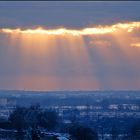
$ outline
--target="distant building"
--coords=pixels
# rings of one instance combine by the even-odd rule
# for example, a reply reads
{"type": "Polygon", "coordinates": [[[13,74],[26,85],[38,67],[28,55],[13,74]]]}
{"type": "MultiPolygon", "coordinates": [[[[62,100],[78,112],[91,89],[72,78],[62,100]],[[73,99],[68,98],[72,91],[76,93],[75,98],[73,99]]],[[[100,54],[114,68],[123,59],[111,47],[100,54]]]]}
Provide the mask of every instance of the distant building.
{"type": "Polygon", "coordinates": [[[2,107],[7,105],[7,98],[0,98],[0,106],[2,107]]]}
{"type": "Polygon", "coordinates": [[[17,102],[16,103],[16,99],[12,99],[14,98],[10,99],[7,99],[7,106],[11,107],[15,107],[17,102]]]}

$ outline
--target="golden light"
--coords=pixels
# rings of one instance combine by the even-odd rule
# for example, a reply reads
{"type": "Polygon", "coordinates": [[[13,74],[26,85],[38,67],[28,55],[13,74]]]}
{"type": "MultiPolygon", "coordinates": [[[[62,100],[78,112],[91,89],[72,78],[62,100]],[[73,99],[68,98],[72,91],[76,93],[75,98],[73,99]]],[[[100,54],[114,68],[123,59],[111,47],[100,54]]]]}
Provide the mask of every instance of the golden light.
{"type": "Polygon", "coordinates": [[[131,46],[134,47],[140,48],[140,43],[132,43],[131,46]]]}
{"type": "MultiPolygon", "coordinates": [[[[45,89],[48,84],[52,89],[54,85],[55,87],[61,87],[61,82],[63,83],[62,86],[66,87],[70,85],[75,88],[75,89],[81,85],[85,85],[85,87],[90,87],[94,86],[98,88],[102,85],[102,79],[99,74],[104,73],[106,74],[101,76],[104,78],[104,84],[107,86],[111,85],[115,83],[119,84],[119,79],[115,73],[111,74],[107,74],[110,72],[108,66],[112,69],[119,67],[121,62],[130,64],[130,68],[131,67],[135,68],[138,63],[140,54],[139,49],[134,48],[140,48],[140,37],[139,39],[140,22],[128,22],[124,23],[118,23],[111,25],[101,25],[93,27],[88,27],[80,29],[58,28],[52,29],[48,29],[40,27],[34,29],[8,28],[1,28],[0,33],[6,35],[7,39],[7,44],[9,44],[8,51],[6,51],[14,57],[18,54],[19,58],[19,67],[26,73],[16,80],[23,81],[19,87],[22,87],[22,84],[29,85],[29,87],[38,87],[37,82],[38,78],[40,83],[44,83],[40,89],[45,89]],[[28,71],[35,74],[28,75],[28,71]],[[111,66],[116,66],[114,68],[111,66]],[[115,81],[113,81],[115,76],[115,81]],[[106,75],[108,75],[106,79],[106,75]]],[[[120,79],[123,81],[126,79],[120,79]]]]}
{"type": "Polygon", "coordinates": [[[56,29],[45,29],[41,27],[34,29],[29,29],[23,30],[19,28],[15,29],[5,28],[0,29],[1,32],[8,33],[13,34],[11,33],[20,34],[35,34],[52,35],[71,35],[76,36],[80,35],[84,36],[85,35],[104,34],[116,32],[116,31],[124,29],[128,32],[132,32],[134,28],[136,28],[140,27],[140,22],[129,22],[127,23],[118,23],[113,25],[103,26],[99,25],[101,26],[93,27],[94,28],[90,27],[77,30],[75,29],[60,28],[56,29]]]}

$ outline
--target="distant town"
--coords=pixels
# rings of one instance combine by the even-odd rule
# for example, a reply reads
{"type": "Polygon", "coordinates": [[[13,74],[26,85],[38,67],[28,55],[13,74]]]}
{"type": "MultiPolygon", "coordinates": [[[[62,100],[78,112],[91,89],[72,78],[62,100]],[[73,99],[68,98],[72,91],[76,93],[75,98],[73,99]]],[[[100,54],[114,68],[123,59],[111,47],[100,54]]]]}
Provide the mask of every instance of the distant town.
{"type": "Polygon", "coordinates": [[[98,139],[103,140],[112,139],[112,128],[116,133],[117,139],[124,139],[124,137],[130,138],[129,134],[130,134],[132,129],[134,125],[139,123],[140,117],[140,91],[50,91],[46,92],[32,91],[24,91],[0,90],[0,115],[1,133],[4,129],[2,123],[8,120],[13,111],[18,107],[23,107],[28,108],[28,107],[37,105],[43,110],[48,110],[55,111],[59,118],[59,120],[63,125],[64,132],[67,133],[67,126],[72,125],[70,124],[76,123],[80,124],[94,130],[98,133],[98,139]]]}

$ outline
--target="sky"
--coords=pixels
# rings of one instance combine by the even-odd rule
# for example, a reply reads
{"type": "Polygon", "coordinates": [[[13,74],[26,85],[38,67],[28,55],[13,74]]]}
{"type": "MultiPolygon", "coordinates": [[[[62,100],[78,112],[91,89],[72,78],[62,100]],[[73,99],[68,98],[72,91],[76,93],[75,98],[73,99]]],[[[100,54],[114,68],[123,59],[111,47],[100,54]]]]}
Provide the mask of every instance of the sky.
{"type": "Polygon", "coordinates": [[[125,2],[118,1],[94,2],[76,2],[72,1],[68,2],[61,1],[45,2],[14,2],[7,1],[3,2],[0,2],[0,89],[32,90],[91,90],[140,90],[140,25],[140,2],[136,1],[132,2],[125,1],[125,2]]]}

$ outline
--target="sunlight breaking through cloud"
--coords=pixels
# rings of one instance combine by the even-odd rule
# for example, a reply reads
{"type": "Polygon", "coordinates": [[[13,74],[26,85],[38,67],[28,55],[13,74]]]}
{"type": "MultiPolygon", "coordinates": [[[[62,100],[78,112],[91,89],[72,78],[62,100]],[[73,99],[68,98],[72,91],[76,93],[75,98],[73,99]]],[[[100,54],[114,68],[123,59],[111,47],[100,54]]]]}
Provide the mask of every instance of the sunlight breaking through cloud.
{"type": "Polygon", "coordinates": [[[8,28],[4,28],[0,29],[1,32],[8,33],[13,34],[11,33],[24,34],[35,34],[52,35],[66,35],[68,34],[76,36],[81,35],[86,35],[103,34],[112,33],[117,31],[120,30],[124,29],[128,32],[132,32],[134,30],[132,29],[139,28],[140,26],[140,22],[130,22],[126,23],[118,23],[113,25],[103,26],[100,25],[96,27],[90,27],[78,30],[74,29],[61,28],[55,29],[45,29],[41,27],[39,27],[35,29],[29,29],[23,30],[20,28],[14,29],[8,28]]]}
{"type": "Polygon", "coordinates": [[[11,28],[0,28],[0,34],[1,40],[0,45],[1,53],[0,57],[1,67],[0,72],[4,75],[11,77],[16,80],[12,83],[17,85],[17,87],[21,87],[24,85],[29,88],[44,89],[51,88],[57,89],[62,88],[65,86],[68,90],[69,88],[82,89],[104,88],[115,87],[113,88],[121,87],[122,83],[122,80],[128,88],[132,85],[137,87],[140,81],[140,77],[138,76],[140,69],[139,63],[140,55],[140,22],[129,22],[125,23],[118,23],[111,25],[100,26],[93,27],[89,27],[81,29],[70,29],[66,28],[46,29],[41,27],[34,29],[23,29],[19,28],[15,29],[11,28]],[[38,84],[43,82],[43,85],[38,84]],[[8,58],[8,62],[6,61],[8,58]]]}

